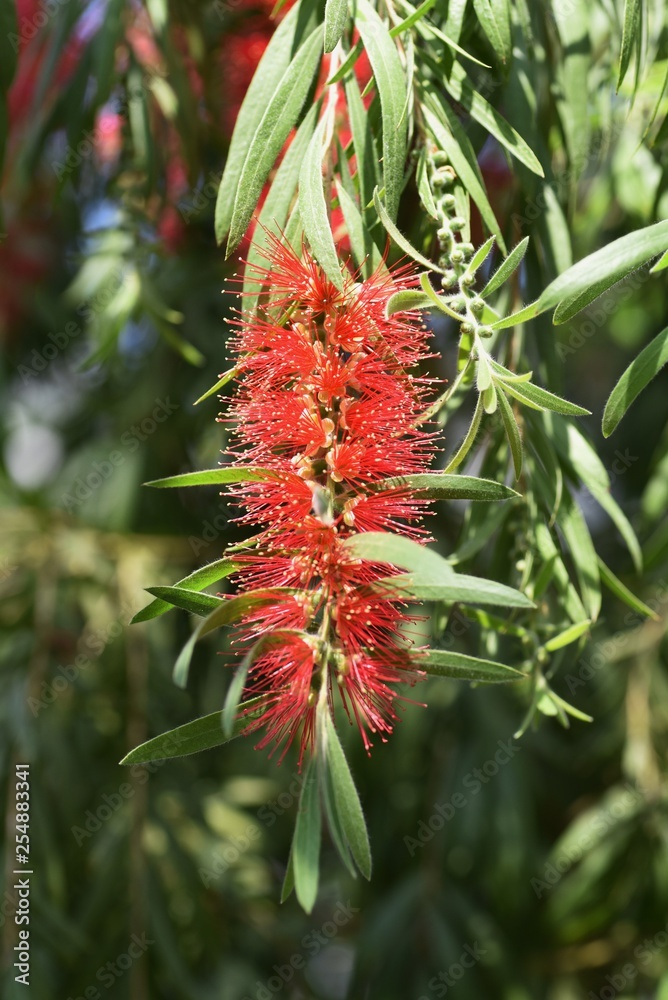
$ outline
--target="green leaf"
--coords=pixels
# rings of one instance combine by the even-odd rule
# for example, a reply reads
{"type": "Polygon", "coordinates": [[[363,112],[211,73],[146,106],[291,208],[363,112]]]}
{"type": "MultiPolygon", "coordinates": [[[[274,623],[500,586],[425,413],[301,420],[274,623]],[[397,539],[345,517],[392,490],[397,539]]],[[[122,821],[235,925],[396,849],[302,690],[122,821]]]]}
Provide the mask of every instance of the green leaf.
{"type": "Polygon", "coordinates": [[[192,487],[190,486],[215,485],[243,482],[259,482],[279,478],[278,474],[272,470],[248,466],[246,467],[223,467],[181,474],[174,476],[145,483],[144,485],[159,488],[192,487]]]}
{"type": "Polygon", "coordinates": [[[335,179],[337,194],[350,240],[353,255],[358,266],[362,267],[368,257],[372,272],[382,263],[383,257],[368,233],[358,207],[340,182],[338,178],[335,179]]]}
{"type": "MultiPolygon", "coordinates": [[[[424,17],[429,10],[435,5],[436,0],[425,0],[416,8],[412,9],[412,13],[399,23],[391,28],[389,33],[392,38],[398,37],[398,36],[411,28],[424,17]]],[[[404,7],[411,10],[411,5],[405,2],[404,7]]]]}
{"type": "Polygon", "coordinates": [[[593,622],[597,619],[601,604],[600,576],[596,554],[587,525],[581,512],[568,492],[566,490],[557,515],[557,522],[562,531],[574,564],[586,613],[585,617],[589,617],[593,622]]]}
{"type": "Polygon", "coordinates": [[[429,270],[438,272],[444,274],[443,270],[416,250],[399,230],[393,222],[381,201],[379,195],[377,187],[373,195],[373,199],[376,210],[386,230],[395,243],[406,253],[429,270]]]}
{"type": "Polygon", "coordinates": [[[262,117],[248,149],[239,180],[229,233],[226,255],[230,255],[244,236],[261,196],[262,189],[273,165],[297,121],[320,63],[322,52],[322,27],[317,27],[300,48],[287,68],[262,117]]]}
{"type": "Polygon", "coordinates": [[[404,574],[388,578],[381,582],[403,595],[422,601],[457,602],[526,609],[535,607],[534,603],[519,591],[509,586],[485,579],[462,574],[444,574],[432,572],[420,572],[420,576],[404,574]]]}
{"type": "Polygon", "coordinates": [[[418,668],[427,672],[428,674],[475,682],[508,682],[525,680],[527,675],[516,669],[501,663],[444,650],[428,649],[425,655],[420,654],[416,661],[418,668]]]}
{"type": "Polygon", "coordinates": [[[521,437],[515,416],[502,388],[497,395],[499,412],[501,417],[512,456],[516,480],[519,480],[521,474],[523,457],[521,437]]]}
{"type": "Polygon", "coordinates": [[[260,715],[263,710],[264,698],[255,698],[239,706],[245,715],[237,721],[232,736],[225,736],[221,726],[221,712],[217,711],[176,728],[151,739],[135,748],[120,761],[120,765],[130,765],[165,759],[170,759],[195,753],[221,745],[240,735],[252,719],[260,715]]]}
{"type": "MultiPolygon", "coordinates": [[[[653,266],[650,270],[650,274],[654,275],[655,274],[667,268],[668,268],[668,249],[653,266]]],[[[666,81],[668,84],[668,71],[666,77],[666,81]]]]}
{"type": "Polygon", "coordinates": [[[570,319],[605,291],[632,271],[668,249],[668,219],[626,235],[579,261],[547,286],[536,303],[537,313],[556,308],[552,322],[562,323],[570,319]]]}
{"type": "Polygon", "coordinates": [[[642,13],[642,0],[625,0],[624,9],[623,26],[619,70],[616,88],[618,92],[626,75],[639,35],[642,13]]]}
{"type": "Polygon", "coordinates": [[[668,362],[668,326],[643,349],[627,368],[615,386],[606,404],[603,417],[602,427],[604,436],[608,437],[612,434],[631,405],[640,393],[668,362]]]}
{"type": "Polygon", "coordinates": [[[301,168],[299,186],[300,193],[299,208],[303,227],[314,254],[329,278],[339,290],[343,290],[343,282],[340,265],[330,225],[329,214],[324,192],[322,171],[323,139],[327,124],[327,119],[323,118],[316,129],[310,142],[301,168]]]}
{"type": "Polygon", "coordinates": [[[568,628],[560,633],[554,636],[544,643],[544,649],[549,652],[555,652],[578,640],[583,635],[588,632],[592,623],[590,619],[586,619],[583,621],[572,625],[568,628]]]}
{"type": "Polygon", "coordinates": [[[492,47],[504,64],[510,61],[512,50],[510,15],[508,0],[473,0],[473,5],[479,22],[492,47]]]}
{"type": "Polygon", "coordinates": [[[505,378],[503,367],[492,362],[492,366],[505,391],[519,400],[537,409],[547,409],[561,414],[577,416],[591,414],[588,410],[567,401],[528,381],[518,381],[513,378],[505,378]]]}
{"type": "Polygon", "coordinates": [[[294,834],[291,855],[295,890],[298,901],[306,913],[311,913],[317,896],[319,877],[319,864],[321,833],[321,817],[318,774],[315,763],[311,758],[306,767],[294,834]]]}
{"type": "Polygon", "coordinates": [[[294,6],[276,28],[258,65],[238,114],[218,193],[215,211],[215,231],[217,242],[221,244],[229,232],[233,209],[242,172],[252,140],[263,116],[311,21],[304,18],[304,6],[299,4],[294,6]]]}
{"type": "Polygon", "coordinates": [[[479,211],[482,219],[489,231],[495,235],[500,248],[505,252],[505,243],[501,229],[488,199],[472,145],[460,121],[445,99],[437,99],[436,95],[427,94],[422,110],[426,124],[436,144],[447,154],[454,169],[479,211]],[[447,127],[441,120],[442,116],[447,123],[447,127]]]}
{"type": "Polygon", "coordinates": [[[477,436],[481,423],[484,410],[484,399],[483,395],[479,395],[473,415],[466,435],[462,443],[455,454],[450,460],[445,471],[449,473],[463,462],[473,445],[477,436]]]}
{"type": "Polygon", "coordinates": [[[526,142],[496,109],[488,103],[476,89],[460,63],[454,62],[450,76],[444,75],[441,80],[451,97],[462,105],[469,114],[492,135],[518,160],[540,177],[544,176],[542,165],[526,142]]]}
{"type": "Polygon", "coordinates": [[[369,123],[369,116],[364,104],[357,81],[354,75],[345,83],[346,99],[357,168],[356,174],[361,208],[366,209],[373,197],[373,192],[376,182],[377,157],[375,152],[373,135],[369,123]]]}
{"type": "MultiPolygon", "coordinates": [[[[240,564],[229,558],[222,558],[195,571],[176,583],[175,588],[191,591],[199,591],[211,584],[225,578],[233,573],[239,568],[240,564]]],[[[153,619],[172,609],[175,606],[167,601],[159,599],[152,602],[138,612],[131,620],[130,625],[153,619]]]]}
{"type": "Polygon", "coordinates": [[[176,607],[204,617],[222,603],[221,598],[206,594],[194,593],[187,589],[176,586],[160,586],[151,588],[147,588],[147,592],[159,599],[176,607]]]}
{"type": "Polygon", "coordinates": [[[280,901],[283,904],[289,897],[294,890],[294,870],[292,845],[291,847],[281,892],[280,901]]]}
{"type": "Polygon", "coordinates": [[[485,243],[480,246],[467,266],[467,274],[475,275],[477,271],[493,248],[496,238],[493,234],[485,243]]]}
{"type": "Polygon", "coordinates": [[[347,0],[327,0],[325,8],[325,19],[324,52],[328,53],[332,52],[343,35],[346,25],[348,17],[348,4],[347,0]]]}
{"type": "Polygon", "coordinates": [[[435,572],[454,578],[456,574],[448,562],[431,549],[401,535],[383,532],[362,532],[351,536],[344,541],[344,545],[356,558],[387,564],[417,572],[435,572]]]}
{"type": "Polygon", "coordinates": [[[367,0],[357,0],[357,14],[355,25],[360,34],[371,65],[380,99],[382,116],[383,170],[386,206],[388,214],[393,221],[396,216],[403,182],[407,137],[407,119],[404,112],[407,97],[404,70],[396,46],[389,33],[387,27],[367,0]]]}
{"type": "Polygon", "coordinates": [[[215,384],[195,401],[193,405],[197,405],[221,389],[239,374],[240,368],[236,366],[223,374],[222,374],[218,382],[215,384]]]}
{"type": "Polygon", "coordinates": [[[433,302],[431,296],[423,292],[411,289],[407,289],[394,293],[388,300],[386,307],[386,319],[397,313],[413,310],[429,309],[433,307],[433,302]]]}
{"type": "Polygon", "coordinates": [[[530,237],[526,236],[521,242],[516,245],[492,276],[482,291],[481,296],[485,298],[502,286],[514,272],[521,263],[526,253],[528,246],[530,237]]]}
{"type": "Polygon", "coordinates": [[[394,477],[374,484],[374,490],[384,490],[408,487],[432,499],[486,501],[502,501],[520,496],[515,490],[495,481],[464,475],[437,473],[419,473],[400,477],[394,477]]]}
{"type": "Polygon", "coordinates": [[[429,167],[428,156],[426,146],[422,145],[420,149],[416,169],[416,183],[418,190],[419,196],[423,206],[432,219],[439,221],[440,218],[438,209],[435,202],[429,181],[429,167]]]}
{"type": "Polygon", "coordinates": [[[320,102],[316,102],[305,117],[281,162],[277,170],[259,216],[258,223],[246,256],[243,291],[243,305],[244,313],[251,314],[255,312],[261,289],[261,282],[255,271],[256,265],[267,267],[267,261],[264,255],[272,237],[284,238],[284,229],[297,188],[302,164],[319,116],[320,102]]]}
{"type": "Polygon", "coordinates": [[[501,319],[495,321],[490,324],[493,330],[500,330],[522,324],[526,321],[531,319],[538,315],[537,302],[532,302],[515,313],[501,319]]]}
{"type": "Polygon", "coordinates": [[[616,596],[635,611],[644,616],[659,622],[660,617],[640,599],[633,594],[616,576],[604,562],[598,556],[598,565],[602,582],[616,596]]]}
{"type": "Polygon", "coordinates": [[[330,715],[325,715],[326,764],[334,792],[332,804],[335,810],[340,828],[350,849],[353,858],[363,876],[370,880],[372,863],[369,843],[365,820],[359,798],[346,758],[330,715]]]}

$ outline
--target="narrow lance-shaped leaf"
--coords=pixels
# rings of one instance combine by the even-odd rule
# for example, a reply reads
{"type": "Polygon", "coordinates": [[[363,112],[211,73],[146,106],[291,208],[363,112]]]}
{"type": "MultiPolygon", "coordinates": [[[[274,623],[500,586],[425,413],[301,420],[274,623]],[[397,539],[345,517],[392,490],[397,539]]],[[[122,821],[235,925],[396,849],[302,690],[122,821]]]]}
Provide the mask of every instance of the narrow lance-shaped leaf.
{"type": "Polygon", "coordinates": [[[436,473],[420,473],[387,479],[374,484],[374,490],[406,488],[420,491],[420,495],[435,499],[485,501],[502,501],[520,496],[516,491],[498,482],[466,475],[448,474],[436,473]]]}
{"type": "Polygon", "coordinates": [[[502,388],[497,394],[499,412],[502,420],[512,456],[516,480],[519,480],[521,474],[523,458],[521,437],[515,416],[502,388]]]}
{"type": "MultiPolygon", "coordinates": [[[[175,587],[191,591],[200,591],[209,585],[231,575],[240,565],[233,560],[228,558],[223,558],[200,568],[176,583],[175,587]]],[[[165,613],[175,606],[165,600],[158,599],[152,602],[136,614],[131,621],[131,624],[149,620],[165,613]]]]}
{"type": "Polygon", "coordinates": [[[648,345],[640,353],[631,363],[620,378],[607,401],[603,417],[602,427],[604,436],[608,437],[613,433],[628,409],[640,393],[668,362],[668,326],[648,345]]]}
{"type": "Polygon", "coordinates": [[[382,203],[379,196],[377,188],[373,195],[374,205],[383,225],[394,242],[411,257],[419,263],[431,271],[436,271],[444,275],[445,271],[422,255],[419,251],[414,248],[393,222],[385,207],[382,203]]]}
{"type": "Polygon", "coordinates": [[[215,212],[215,231],[218,244],[222,243],[229,230],[239,182],[250,144],[263,115],[291,60],[294,49],[301,39],[305,28],[304,8],[301,4],[293,7],[277,27],[259,63],[238,114],[218,194],[215,212]]]}
{"type": "Polygon", "coordinates": [[[565,322],[614,284],[632,271],[668,249],[668,221],[663,221],[622,237],[578,262],[548,285],[536,303],[537,313],[559,307],[554,317],[554,323],[565,322]]]}
{"type": "Polygon", "coordinates": [[[176,607],[204,617],[216,608],[222,603],[222,599],[211,595],[198,593],[184,588],[164,586],[150,588],[146,591],[153,596],[176,607]]]}
{"type": "Polygon", "coordinates": [[[226,736],[223,732],[221,724],[221,712],[217,711],[176,728],[151,739],[132,750],[121,761],[121,765],[131,765],[157,760],[175,758],[219,746],[240,735],[251,720],[262,713],[264,698],[255,698],[239,707],[244,716],[238,719],[231,736],[226,736]]]}
{"type": "Polygon", "coordinates": [[[390,36],[387,27],[367,0],[357,0],[357,13],[356,24],[368,55],[381,103],[383,143],[383,172],[387,212],[392,220],[396,217],[403,180],[406,155],[407,129],[407,119],[403,113],[406,101],[406,87],[403,68],[394,42],[390,36]]]}
{"type": "Polygon", "coordinates": [[[342,291],[343,283],[340,265],[330,225],[329,214],[324,192],[322,170],[323,142],[327,121],[323,118],[316,129],[309,144],[301,169],[299,186],[300,192],[299,207],[302,223],[313,253],[334,285],[342,291]]]}
{"type": "Polygon", "coordinates": [[[223,467],[181,474],[174,476],[145,483],[144,485],[159,488],[171,488],[210,485],[218,485],[243,482],[259,482],[277,478],[277,473],[272,470],[249,466],[241,467],[223,467]]]}
{"type": "Polygon", "coordinates": [[[327,0],[325,8],[325,30],[324,51],[328,53],[332,52],[341,38],[345,29],[348,16],[348,4],[347,0],[327,0]]]}
{"type": "Polygon", "coordinates": [[[322,51],[322,27],[317,27],[299,50],[286,70],[264,113],[249,147],[239,181],[230,228],[227,247],[227,256],[231,254],[243,237],[259,202],[262,189],[272,167],[292,129],[296,123],[320,62],[322,51]]]}
{"type": "Polygon", "coordinates": [[[448,677],[458,680],[492,683],[499,682],[509,682],[525,680],[527,675],[514,668],[501,663],[445,650],[430,649],[416,657],[416,666],[431,675],[448,677]]]}
{"type": "Polygon", "coordinates": [[[319,877],[319,864],[321,833],[321,816],[318,774],[315,762],[311,759],[306,767],[294,835],[291,853],[295,892],[299,903],[308,914],[312,911],[317,896],[319,877]]]}
{"type": "Polygon", "coordinates": [[[516,245],[492,276],[482,291],[480,296],[485,297],[491,294],[503,285],[520,265],[526,253],[528,246],[530,237],[525,237],[521,242],[516,245]]]}
{"type": "Polygon", "coordinates": [[[642,0],[625,0],[624,6],[623,27],[617,89],[618,91],[626,75],[634,49],[636,45],[640,28],[642,12],[642,0]]]}
{"type": "Polygon", "coordinates": [[[330,715],[327,713],[325,717],[326,747],[326,764],[331,778],[334,794],[333,804],[336,810],[342,833],[345,837],[353,858],[363,876],[369,880],[371,876],[371,854],[365,820],[355,785],[343,750],[330,715]]]}

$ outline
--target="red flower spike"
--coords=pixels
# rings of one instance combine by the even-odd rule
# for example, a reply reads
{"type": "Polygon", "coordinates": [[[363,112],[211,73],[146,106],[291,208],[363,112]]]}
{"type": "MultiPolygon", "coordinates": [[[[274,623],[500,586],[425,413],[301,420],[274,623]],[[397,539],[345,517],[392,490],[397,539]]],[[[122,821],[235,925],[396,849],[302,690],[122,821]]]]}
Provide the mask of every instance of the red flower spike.
{"type": "Polygon", "coordinates": [[[434,434],[421,428],[419,419],[428,404],[429,382],[410,373],[410,369],[428,357],[428,330],[410,313],[386,318],[386,301],[397,291],[417,284],[412,269],[382,270],[361,283],[344,271],[342,291],[336,288],[305,248],[300,259],[290,247],[272,238],[265,268],[254,269],[258,281],[271,287],[273,316],[243,316],[235,321],[240,387],[229,419],[235,428],[232,449],[236,465],[255,465],[276,471],[277,477],[232,486],[232,494],[243,511],[239,520],[261,529],[251,552],[234,555],[241,565],[236,575],[242,588],[257,591],[278,589],[275,601],[246,614],[235,639],[246,649],[261,635],[278,628],[303,632],[259,656],[249,669],[245,698],[264,698],[264,710],[248,724],[247,732],[264,731],[258,747],[288,747],[298,737],[300,762],[314,748],[316,711],[333,711],[336,690],[349,718],[358,725],[367,751],[374,732],[384,739],[396,723],[396,685],[420,678],[419,658],[405,632],[413,617],[378,584],[392,569],[354,558],[343,542],[358,531],[388,531],[419,539],[428,535],[419,522],[429,501],[414,496],[408,488],[378,489],[380,480],[428,470],[436,445],[434,434]]]}

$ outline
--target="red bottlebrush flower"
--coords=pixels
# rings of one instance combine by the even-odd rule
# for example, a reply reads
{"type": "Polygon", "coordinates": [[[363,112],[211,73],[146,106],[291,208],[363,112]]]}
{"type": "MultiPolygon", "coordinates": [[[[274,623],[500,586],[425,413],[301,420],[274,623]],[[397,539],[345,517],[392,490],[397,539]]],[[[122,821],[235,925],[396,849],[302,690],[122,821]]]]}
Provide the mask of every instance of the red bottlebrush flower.
{"type": "Polygon", "coordinates": [[[269,477],[233,487],[233,495],[245,511],[240,520],[262,528],[250,551],[234,556],[241,565],[237,577],[245,590],[276,595],[259,603],[242,619],[237,638],[244,646],[275,629],[291,630],[285,642],[262,651],[249,668],[245,696],[263,698],[263,710],[249,722],[248,731],[264,730],[259,746],[289,746],[299,734],[300,760],[314,742],[316,710],[333,711],[336,689],[351,721],[356,721],[368,750],[370,733],[388,734],[395,720],[396,685],[419,677],[419,658],[414,656],[405,632],[412,619],[395,595],[380,583],[391,571],[388,565],[357,560],[345,540],[358,531],[385,530],[416,538],[426,534],[419,522],[427,502],[399,485],[384,490],[382,480],[427,470],[435,448],[435,435],[421,427],[429,383],[408,370],[428,356],[426,328],[411,314],[386,316],[386,302],[395,291],[416,284],[410,269],[380,270],[371,278],[359,283],[346,271],[341,291],[330,281],[306,249],[302,259],[278,240],[271,242],[267,269],[257,269],[258,281],[272,283],[271,316],[244,316],[235,323],[241,385],[230,418],[236,428],[233,449],[236,465],[254,465],[271,471],[269,477]]]}

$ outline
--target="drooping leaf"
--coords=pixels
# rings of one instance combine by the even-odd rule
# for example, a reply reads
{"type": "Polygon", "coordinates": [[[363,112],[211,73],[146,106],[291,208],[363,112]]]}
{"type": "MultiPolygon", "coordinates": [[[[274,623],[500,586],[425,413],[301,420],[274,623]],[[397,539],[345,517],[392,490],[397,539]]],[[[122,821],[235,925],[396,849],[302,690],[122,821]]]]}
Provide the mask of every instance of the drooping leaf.
{"type": "Polygon", "coordinates": [[[492,135],[515,157],[538,176],[543,177],[544,173],[541,163],[524,139],[520,135],[493,106],[491,106],[474,86],[462,66],[458,62],[453,62],[451,73],[443,76],[443,84],[452,98],[463,106],[470,115],[492,135]]]}
{"type": "Polygon", "coordinates": [[[413,247],[392,221],[385,207],[381,201],[379,195],[377,188],[373,195],[374,204],[379,217],[388,233],[395,243],[411,257],[428,269],[432,271],[437,271],[442,274],[445,272],[442,269],[422,255],[418,250],[413,247]]]}
{"type": "Polygon", "coordinates": [[[349,767],[330,714],[325,715],[326,751],[326,764],[331,780],[334,795],[332,805],[336,812],[339,824],[353,858],[363,876],[369,880],[371,876],[371,854],[365,820],[357,791],[349,767]]]}
{"type": "Polygon", "coordinates": [[[395,589],[399,594],[422,601],[456,602],[527,609],[535,607],[534,603],[521,592],[504,584],[482,578],[461,574],[450,575],[439,572],[425,571],[418,574],[403,574],[388,578],[384,582],[390,589],[390,593],[395,589]]]}
{"type": "Polygon", "coordinates": [[[259,265],[267,267],[267,261],[264,255],[272,237],[278,238],[282,236],[298,184],[301,168],[319,116],[320,102],[316,102],[312,107],[300,125],[276,172],[262,207],[252,241],[248,249],[244,274],[243,299],[243,309],[247,315],[255,312],[260,291],[260,285],[255,268],[259,265]]]}
{"type": "Polygon", "coordinates": [[[642,12],[642,0],[625,0],[624,6],[623,27],[617,87],[618,92],[626,75],[634,51],[638,42],[641,24],[642,12]]]}
{"type": "Polygon", "coordinates": [[[631,405],[640,393],[668,362],[668,326],[650,342],[629,365],[612,391],[605,407],[602,425],[604,437],[610,437],[631,405]]]}
{"type": "Polygon", "coordinates": [[[298,811],[291,854],[295,893],[300,904],[307,914],[312,911],[317,895],[319,879],[319,865],[321,834],[321,817],[318,775],[315,762],[311,759],[306,767],[298,811]]]}
{"type": "Polygon", "coordinates": [[[588,617],[593,621],[597,620],[601,604],[600,576],[597,557],[587,525],[581,512],[570,495],[566,490],[557,515],[557,522],[563,533],[574,564],[586,613],[583,617],[588,617]]]}
{"type": "Polygon", "coordinates": [[[226,736],[223,732],[221,722],[221,712],[217,711],[176,728],[151,739],[132,750],[120,761],[120,765],[133,765],[157,760],[174,758],[195,753],[221,745],[241,734],[250,720],[262,713],[264,698],[255,698],[240,706],[245,716],[240,717],[231,736],[226,736]]]}
{"type": "Polygon", "coordinates": [[[429,649],[417,659],[417,666],[431,675],[448,677],[459,680],[493,683],[525,680],[527,675],[516,669],[501,663],[445,650],[429,649]]]}
{"type": "Polygon", "coordinates": [[[322,171],[323,139],[327,125],[327,119],[323,118],[314,132],[310,142],[301,168],[299,185],[300,193],[299,208],[303,226],[314,255],[330,279],[338,289],[343,290],[343,282],[340,265],[331,229],[328,209],[324,192],[322,171]]]}
{"type": "Polygon", "coordinates": [[[601,579],[607,588],[628,606],[638,613],[654,620],[660,620],[660,616],[634,594],[626,586],[612,571],[603,561],[599,556],[598,563],[601,579]]]}
{"type": "Polygon", "coordinates": [[[505,252],[505,243],[501,229],[488,199],[472,145],[454,110],[450,107],[445,99],[437,100],[435,96],[427,95],[422,109],[426,122],[435,142],[448,156],[453,167],[479,211],[482,218],[489,231],[495,235],[500,248],[505,252]]]}
{"type": "Polygon", "coordinates": [[[314,30],[298,51],[287,68],[266,108],[247,151],[240,176],[229,231],[227,247],[227,257],[231,254],[244,236],[260,198],[263,187],[271,169],[298,119],[321,59],[323,39],[322,26],[314,30]]]}
{"type": "Polygon", "coordinates": [[[345,29],[348,17],[348,0],[327,0],[325,8],[325,13],[324,24],[325,28],[324,43],[324,50],[326,54],[332,52],[341,38],[345,29]]]}
{"type": "Polygon", "coordinates": [[[548,285],[537,301],[536,307],[538,313],[555,308],[553,323],[563,323],[574,316],[610,287],[637,268],[668,249],[668,221],[663,221],[626,235],[579,261],[548,285]]]}
{"type": "Polygon", "coordinates": [[[387,212],[391,219],[395,220],[403,182],[407,137],[407,121],[404,111],[407,94],[403,67],[395,44],[390,35],[387,27],[367,0],[357,0],[357,15],[355,23],[369,58],[380,99],[382,115],[383,155],[383,174],[387,212]]]}
{"type": "Polygon", "coordinates": [[[219,189],[215,211],[215,232],[217,241],[220,245],[228,234],[240,178],[253,137],[266,109],[306,32],[315,26],[310,17],[304,18],[305,7],[301,4],[293,7],[277,27],[259,63],[238,114],[219,189]]]}
{"type": "Polygon", "coordinates": [[[503,63],[509,62],[512,54],[512,47],[509,0],[473,0],[473,4],[477,18],[494,51],[498,54],[503,63]]]}
{"type": "Polygon", "coordinates": [[[515,416],[504,392],[500,390],[497,396],[499,412],[501,417],[511,453],[512,456],[516,480],[519,480],[521,474],[523,458],[521,437],[515,416]]]}

